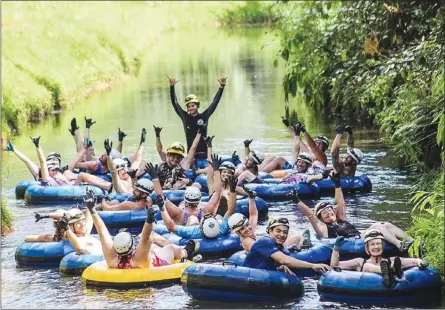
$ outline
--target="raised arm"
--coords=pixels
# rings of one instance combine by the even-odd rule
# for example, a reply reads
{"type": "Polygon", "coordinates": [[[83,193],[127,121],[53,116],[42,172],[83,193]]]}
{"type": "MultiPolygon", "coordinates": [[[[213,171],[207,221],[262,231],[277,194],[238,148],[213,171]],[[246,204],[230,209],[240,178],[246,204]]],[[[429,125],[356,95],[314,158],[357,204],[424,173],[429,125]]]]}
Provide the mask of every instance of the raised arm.
{"type": "Polygon", "coordinates": [[[174,108],[174,109],[178,116],[180,116],[181,120],[185,121],[185,117],[187,113],[187,112],[183,110],[179,104],[176,96],[175,89],[174,85],[179,81],[174,78],[169,78],[168,76],[170,87],[170,95],[171,103],[174,108]]]}
{"type": "Polygon", "coordinates": [[[316,145],[314,140],[313,139],[305,129],[302,131],[305,139],[307,143],[311,153],[314,155],[315,159],[316,160],[322,163],[327,163],[326,154],[319,149],[316,145]]]}
{"type": "Polygon", "coordinates": [[[87,119],[85,115],[85,119],[86,127],[84,133],[84,139],[85,143],[90,140],[90,127],[97,122],[91,119],[87,119]]]}
{"type": "Polygon", "coordinates": [[[143,152],[144,148],[144,144],[146,140],[146,130],[144,127],[141,132],[141,134],[140,143],[135,155],[135,158],[134,158],[132,163],[131,166],[132,169],[138,169],[141,163],[142,159],[143,152]]]}
{"type": "Polygon", "coordinates": [[[49,178],[49,174],[48,169],[44,155],[42,150],[39,145],[40,136],[38,137],[31,138],[32,141],[36,147],[37,154],[40,166],[41,176],[42,174],[42,179],[44,182],[48,182],[49,178]]]}
{"type": "Polygon", "coordinates": [[[176,230],[176,225],[174,221],[171,218],[165,207],[165,203],[164,196],[160,195],[156,195],[156,203],[158,206],[160,211],[165,225],[170,232],[175,232],[176,230]]]}
{"type": "Polygon", "coordinates": [[[336,134],[335,138],[331,147],[332,162],[335,170],[339,171],[341,170],[340,159],[340,154],[339,156],[342,134],[343,134],[345,130],[345,126],[344,125],[340,125],[335,128],[337,134],[336,134]]]}
{"type": "Polygon", "coordinates": [[[338,219],[342,220],[346,220],[345,200],[344,199],[340,181],[340,175],[337,171],[332,171],[329,176],[334,183],[335,185],[335,198],[337,207],[336,210],[336,215],[338,219]]]}
{"type": "Polygon", "coordinates": [[[156,141],[156,148],[159,155],[162,161],[166,161],[166,153],[163,149],[163,147],[160,136],[160,133],[162,129],[162,127],[157,127],[153,125],[154,131],[155,131],[156,141]]]}
{"type": "Polygon", "coordinates": [[[216,109],[219,102],[222,96],[226,83],[227,77],[222,77],[218,79],[220,86],[213,100],[209,106],[203,113],[203,114],[207,114],[207,117],[209,117],[213,114],[216,109]]]}
{"type": "Polygon", "coordinates": [[[224,217],[228,218],[235,213],[236,205],[236,189],[237,179],[236,179],[232,176],[230,176],[228,180],[229,185],[230,189],[230,192],[228,200],[228,209],[224,217]]]}
{"type": "Polygon", "coordinates": [[[292,125],[294,132],[292,144],[292,163],[296,163],[298,156],[300,152],[301,139],[300,138],[300,129],[299,124],[295,125],[292,125]]]}
{"type": "Polygon", "coordinates": [[[202,136],[201,132],[205,129],[206,124],[201,124],[203,125],[198,125],[198,131],[188,152],[187,155],[181,163],[182,168],[185,170],[191,169],[190,168],[195,156],[197,147],[200,141],[202,136]]]}
{"type": "Polygon", "coordinates": [[[121,153],[122,153],[123,145],[123,139],[128,135],[124,132],[120,130],[122,129],[118,128],[118,144],[116,149],[121,153]]]}
{"type": "Polygon", "coordinates": [[[247,192],[249,199],[249,224],[251,228],[253,233],[255,233],[257,225],[258,219],[258,211],[255,200],[256,194],[257,193],[246,188],[243,189],[247,192]]]}
{"type": "Polygon", "coordinates": [[[250,152],[250,144],[252,143],[253,139],[249,140],[247,139],[243,141],[244,145],[244,155],[246,159],[249,156],[250,152]]]}
{"type": "Polygon", "coordinates": [[[298,196],[296,190],[291,191],[293,192],[288,193],[287,197],[295,202],[300,211],[304,213],[308,219],[315,231],[318,236],[323,237],[327,237],[328,235],[327,227],[325,223],[321,222],[315,215],[310,208],[301,201],[298,196]]]}
{"type": "Polygon", "coordinates": [[[77,166],[80,160],[84,155],[87,151],[87,147],[88,148],[92,147],[92,145],[90,141],[88,139],[88,142],[89,144],[81,149],[76,155],[73,159],[68,166],[68,170],[71,171],[73,171],[77,166]]]}
{"type": "Polygon", "coordinates": [[[343,270],[354,270],[359,271],[361,266],[364,262],[364,258],[357,258],[350,260],[344,261],[340,261],[340,257],[339,249],[342,244],[346,242],[345,238],[341,236],[337,237],[331,256],[330,265],[331,269],[332,268],[338,267],[343,270]]]}
{"type": "Polygon", "coordinates": [[[349,148],[354,148],[354,143],[353,130],[352,132],[353,126],[351,126],[347,125],[346,127],[345,125],[345,131],[348,132],[348,136],[347,145],[349,148]]]}

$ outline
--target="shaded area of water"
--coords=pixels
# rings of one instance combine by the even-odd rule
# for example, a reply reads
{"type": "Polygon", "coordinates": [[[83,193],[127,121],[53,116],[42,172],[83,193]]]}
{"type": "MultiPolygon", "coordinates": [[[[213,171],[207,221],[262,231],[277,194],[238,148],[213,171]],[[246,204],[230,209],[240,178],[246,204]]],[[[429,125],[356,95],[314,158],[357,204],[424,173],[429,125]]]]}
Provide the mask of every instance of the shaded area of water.
{"type": "MultiPolygon", "coordinates": [[[[280,83],[285,69],[281,66],[274,68],[273,63],[278,46],[264,28],[220,30],[205,29],[198,33],[174,33],[167,35],[149,51],[139,80],[108,93],[95,95],[75,106],[73,110],[56,115],[49,120],[30,129],[14,141],[14,145],[32,159],[36,160],[35,150],[28,136],[42,136],[41,143],[44,152],[59,151],[63,156],[63,164],[67,164],[75,154],[75,147],[68,130],[71,117],[77,117],[83,134],[84,116],[91,117],[98,122],[91,129],[92,140],[96,141],[96,154],[103,152],[103,139],[109,138],[116,143],[118,126],[129,135],[124,139],[124,153],[135,152],[139,141],[141,127],[147,128],[148,132],[144,158],[159,163],[152,125],[164,127],[161,135],[164,147],[174,141],[185,141],[181,123],[170,104],[167,75],[180,79],[176,87],[179,103],[189,93],[196,93],[201,99],[201,109],[205,109],[218,89],[217,77],[222,74],[229,76],[227,86],[219,106],[210,120],[209,135],[215,135],[214,152],[228,155],[236,150],[242,155],[244,138],[254,138],[251,148],[260,150],[267,155],[282,155],[287,158],[291,158],[290,137],[279,119],[284,113],[284,98],[280,83]],[[262,49],[266,42],[272,43],[262,49]]],[[[342,308],[351,306],[319,301],[316,287],[317,279],[303,279],[306,294],[300,301],[283,304],[233,304],[196,301],[187,296],[179,285],[160,288],[149,288],[125,291],[88,289],[82,284],[80,277],[65,277],[56,270],[27,270],[15,268],[14,251],[27,234],[52,232],[52,223],[46,222],[34,223],[34,211],[47,211],[55,207],[30,207],[20,200],[15,200],[12,192],[18,181],[31,178],[26,168],[13,154],[4,153],[2,167],[7,177],[4,190],[8,192],[8,206],[14,215],[15,232],[2,239],[2,308],[246,308],[342,308]]],[[[356,144],[366,155],[357,173],[368,175],[373,183],[373,193],[346,197],[348,219],[360,229],[365,229],[374,221],[389,221],[404,228],[409,227],[411,206],[408,201],[408,184],[405,171],[380,163],[389,148],[380,142],[378,132],[355,125],[356,144]]],[[[323,120],[300,100],[294,100],[289,107],[298,111],[299,118],[313,136],[324,134],[332,140],[334,136],[335,120],[323,120]]],[[[289,218],[292,224],[292,231],[298,232],[311,226],[290,202],[270,203],[269,215],[283,215],[289,218]]],[[[258,230],[263,235],[265,227],[263,223],[258,230]]],[[[307,201],[310,206],[316,201],[307,201]]]]}

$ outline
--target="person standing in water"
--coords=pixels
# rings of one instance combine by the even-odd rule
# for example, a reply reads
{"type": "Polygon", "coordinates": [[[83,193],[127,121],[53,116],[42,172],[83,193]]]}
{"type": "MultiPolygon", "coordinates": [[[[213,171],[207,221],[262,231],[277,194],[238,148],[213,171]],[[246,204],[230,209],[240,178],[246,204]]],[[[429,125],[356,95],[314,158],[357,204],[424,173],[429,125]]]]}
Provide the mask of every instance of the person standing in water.
{"type": "MultiPolygon", "coordinates": [[[[207,124],[210,117],[215,111],[223,93],[226,83],[227,77],[222,77],[218,79],[220,86],[213,100],[208,108],[201,113],[197,112],[200,106],[200,101],[196,95],[190,93],[185,99],[186,111],[182,109],[177,99],[174,86],[179,80],[168,77],[170,85],[170,94],[171,102],[176,112],[182,121],[186,138],[188,152],[193,144],[193,141],[198,131],[199,126],[203,124],[207,124]]],[[[201,140],[198,145],[195,156],[195,158],[207,158],[207,147],[205,141],[201,140]]],[[[202,133],[203,138],[207,136],[207,128],[202,133]]]]}

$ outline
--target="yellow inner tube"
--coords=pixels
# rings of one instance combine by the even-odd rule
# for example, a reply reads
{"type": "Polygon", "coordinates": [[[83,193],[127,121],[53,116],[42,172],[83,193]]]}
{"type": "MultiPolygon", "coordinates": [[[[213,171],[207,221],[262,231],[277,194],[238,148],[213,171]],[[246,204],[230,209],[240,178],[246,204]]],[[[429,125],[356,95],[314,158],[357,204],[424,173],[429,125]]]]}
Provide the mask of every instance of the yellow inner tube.
{"type": "Polygon", "coordinates": [[[274,177],[275,178],[284,178],[288,173],[292,171],[291,169],[289,170],[275,170],[270,172],[270,175],[274,177]]]}
{"type": "Polygon", "coordinates": [[[87,286],[108,287],[120,288],[137,287],[142,287],[152,285],[156,285],[179,282],[183,272],[190,265],[194,263],[192,261],[188,261],[181,263],[180,260],[175,260],[172,265],[158,267],[126,269],[113,269],[108,267],[105,260],[104,261],[96,262],[85,269],[82,275],[82,279],[86,284],[87,286]]]}

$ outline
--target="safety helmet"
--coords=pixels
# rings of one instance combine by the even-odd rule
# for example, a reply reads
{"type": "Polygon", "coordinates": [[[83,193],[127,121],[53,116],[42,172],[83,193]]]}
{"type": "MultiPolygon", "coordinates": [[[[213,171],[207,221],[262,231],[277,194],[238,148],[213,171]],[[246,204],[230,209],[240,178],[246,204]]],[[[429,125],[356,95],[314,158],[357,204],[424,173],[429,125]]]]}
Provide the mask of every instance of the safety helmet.
{"type": "Polygon", "coordinates": [[[113,163],[116,169],[119,171],[119,170],[127,168],[127,162],[120,158],[115,158],[117,159],[113,159],[113,163]]]}
{"type": "Polygon", "coordinates": [[[128,168],[132,167],[131,166],[131,163],[128,157],[125,156],[121,158],[126,162],[128,168]]]}
{"type": "Polygon", "coordinates": [[[219,234],[220,228],[220,224],[218,221],[212,214],[208,213],[202,219],[200,225],[201,230],[205,237],[210,238],[214,238],[218,236],[219,234]]]}
{"type": "Polygon", "coordinates": [[[310,154],[305,152],[301,152],[303,153],[300,153],[297,159],[298,160],[296,161],[301,160],[309,164],[310,166],[313,162],[313,156],[310,154]]]}
{"type": "Polygon", "coordinates": [[[148,179],[143,178],[139,180],[138,180],[135,185],[136,189],[137,189],[142,192],[149,194],[150,194],[154,191],[154,187],[152,181],[148,179]]]}
{"type": "Polygon", "coordinates": [[[370,241],[374,239],[380,239],[384,241],[385,241],[385,237],[384,236],[379,230],[375,229],[370,229],[372,230],[368,230],[364,235],[364,241],[365,245],[368,241],[370,241]]]}
{"type": "Polygon", "coordinates": [[[192,94],[189,94],[185,99],[185,103],[186,107],[189,103],[194,103],[198,104],[200,103],[199,99],[196,95],[192,94]]]}
{"type": "Polygon", "coordinates": [[[121,256],[126,256],[132,253],[134,248],[134,241],[132,235],[128,232],[119,232],[114,238],[113,243],[113,247],[117,254],[121,256]]]}
{"type": "Polygon", "coordinates": [[[119,150],[113,149],[112,149],[109,156],[110,158],[115,159],[122,158],[122,156],[121,152],[117,151],[119,150]]]}
{"type": "Polygon", "coordinates": [[[277,217],[271,217],[268,222],[266,231],[268,232],[270,232],[268,231],[274,227],[283,225],[288,227],[289,229],[290,225],[288,219],[283,217],[275,218],[277,217]]]}
{"type": "Polygon", "coordinates": [[[254,162],[258,165],[259,165],[263,162],[265,158],[264,154],[259,151],[257,151],[251,150],[250,154],[254,162]]]}
{"type": "Polygon", "coordinates": [[[319,141],[323,142],[326,146],[327,147],[329,147],[329,139],[325,136],[317,136],[315,140],[313,141],[315,142],[319,141]]]}
{"type": "Polygon", "coordinates": [[[76,208],[74,208],[67,210],[64,214],[65,218],[68,220],[68,224],[72,224],[84,219],[85,219],[85,216],[82,211],[76,208]]]}
{"type": "Polygon", "coordinates": [[[51,152],[50,155],[49,153],[46,160],[49,161],[53,159],[57,159],[59,162],[60,164],[61,160],[61,156],[60,153],[55,152],[51,152]]]}
{"type": "Polygon", "coordinates": [[[314,213],[316,216],[317,217],[321,214],[322,210],[327,209],[325,208],[330,208],[334,209],[335,206],[325,201],[321,201],[323,202],[318,202],[314,207],[314,213]]]}
{"type": "Polygon", "coordinates": [[[196,187],[192,186],[191,187],[187,187],[184,194],[184,201],[188,203],[195,204],[200,202],[201,200],[202,194],[200,190],[196,187]]]}
{"type": "Polygon", "coordinates": [[[239,213],[235,213],[229,218],[228,223],[230,228],[233,232],[237,232],[238,231],[246,225],[248,224],[248,220],[243,214],[239,213]]]}
{"type": "Polygon", "coordinates": [[[222,170],[229,170],[233,175],[235,172],[235,166],[232,162],[228,161],[226,161],[222,163],[219,168],[220,172],[222,170]]]}
{"type": "Polygon", "coordinates": [[[347,153],[350,156],[359,164],[362,160],[364,156],[364,155],[361,150],[360,150],[357,148],[349,148],[348,146],[347,153]]]}
{"type": "Polygon", "coordinates": [[[184,157],[185,151],[185,149],[182,143],[178,142],[173,142],[167,149],[167,155],[170,154],[177,154],[184,157]]]}
{"type": "Polygon", "coordinates": [[[61,170],[59,165],[58,162],[50,161],[48,163],[47,161],[47,166],[48,170],[59,170],[59,171],[61,170]]]}

